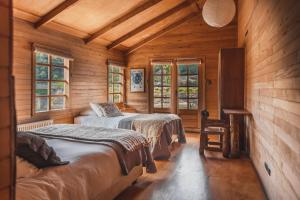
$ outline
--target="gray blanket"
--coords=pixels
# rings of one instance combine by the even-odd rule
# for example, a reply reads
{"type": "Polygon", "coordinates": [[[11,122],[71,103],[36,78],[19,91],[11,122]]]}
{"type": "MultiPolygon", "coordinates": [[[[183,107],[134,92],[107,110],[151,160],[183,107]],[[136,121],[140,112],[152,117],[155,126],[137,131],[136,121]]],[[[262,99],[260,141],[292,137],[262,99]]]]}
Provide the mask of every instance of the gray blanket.
{"type": "Polygon", "coordinates": [[[60,124],[56,125],[53,125],[32,130],[31,133],[42,136],[43,137],[54,138],[84,142],[100,144],[109,146],[113,148],[117,154],[122,170],[123,174],[127,175],[133,167],[142,164],[146,166],[147,172],[152,173],[156,173],[156,167],[150,152],[148,143],[145,137],[133,131],[118,129],[111,129],[99,127],[89,127],[80,125],[68,124],[60,124]]]}
{"type": "Polygon", "coordinates": [[[171,154],[169,146],[173,140],[172,135],[177,135],[178,141],[180,143],[186,143],[186,141],[181,119],[180,117],[174,114],[161,114],[156,113],[152,114],[139,114],[134,116],[130,116],[122,119],[119,121],[118,128],[135,130],[136,131],[143,134],[149,142],[151,146],[151,151],[152,155],[155,160],[165,160],[170,158],[171,154]]]}
{"type": "Polygon", "coordinates": [[[181,143],[185,143],[186,141],[184,133],[184,131],[181,120],[177,115],[173,114],[161,114],[156,113],[152,114],[141,114],[125,118],[120,121],[118,125],[118,128],[133,130],[140,132],[145,136],[152,142],[159,142],[152,138],[154,138],[159,139],[164,130],[171,131],[172,133],[168,134],[172,136],[173,131],[175,134],[176,133],[178,137],[178,141],[181,143]],[[173,123],[172,127],[176,130],[170,130],[165,128],[165,126],[172,122],[173,123]]]}

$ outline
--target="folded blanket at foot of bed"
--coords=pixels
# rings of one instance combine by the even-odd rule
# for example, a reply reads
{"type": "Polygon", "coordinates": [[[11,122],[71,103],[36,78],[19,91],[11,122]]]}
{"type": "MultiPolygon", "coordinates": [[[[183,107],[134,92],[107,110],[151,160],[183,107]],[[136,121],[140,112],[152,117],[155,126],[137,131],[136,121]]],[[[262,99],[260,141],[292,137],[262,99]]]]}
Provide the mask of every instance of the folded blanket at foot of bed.
{"type": "Polygon", "coordinates": [[[169,130],[172,136],[172,132],[173,133],[177,134],[178,138],[178,140],[181,144],[186,142],[181,120],[177,115],[173,114],[163,114],[155,113],[153,114],[141,114],[129,117],[122,119],[119,123],[118,128],[136,130],[137,132],[141,132],[151,143],[155,144],[160,141],[158,140],[160,139],[166,125],[170,124],[172,121],[172,126],[168,126],[171,128],[175,130],[169,130]]]}
{"type": "Polygon", "coordinates": [[[146,171],[149,173],[156,173],[156,167],[149,149],[149,144],[146,138],[140,134],[136,132],[128,130],[118,129],[111,129],[99,127],[91,127],[79,125],[69,124],[58,124],[45,127],[35,129],[30,131],[30,133],[38,135],[42,137],[50,138],[54,138],[68,140],[72,140],[89,143],[98,144],[109,146],[114,149],[118,157],[121,166],[122,172],[125,176],[129,173],[132,168],[141,164],[146,167],[146,171]]]}

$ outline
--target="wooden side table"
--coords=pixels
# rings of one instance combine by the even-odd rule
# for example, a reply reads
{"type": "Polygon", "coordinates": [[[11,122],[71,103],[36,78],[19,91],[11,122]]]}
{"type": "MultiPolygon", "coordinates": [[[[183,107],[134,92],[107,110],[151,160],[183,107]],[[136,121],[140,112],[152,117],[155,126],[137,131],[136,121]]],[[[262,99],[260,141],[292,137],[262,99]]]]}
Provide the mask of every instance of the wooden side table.
{"type": "Polygon", "coordinates": [[[228,115],[229,115],[230,123],[230,157],[233,158],[237,158],[240,156],[239,143],[239,122],[237,116],[244,115],[242,116],[247,116],[252,114],[246,110],[242,109],[223,109],[223,112],[228,115]]]}

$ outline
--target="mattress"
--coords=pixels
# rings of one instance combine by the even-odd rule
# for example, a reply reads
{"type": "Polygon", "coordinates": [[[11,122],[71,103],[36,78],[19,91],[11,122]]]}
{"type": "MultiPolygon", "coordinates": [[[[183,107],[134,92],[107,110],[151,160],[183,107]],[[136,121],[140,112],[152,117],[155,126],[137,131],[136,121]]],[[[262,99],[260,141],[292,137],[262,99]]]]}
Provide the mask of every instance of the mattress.
{"type": "Polygon", "coordinates": [[[118,128],[119,123],[121,120],[126,118],[129,117],[138,115],[138,113],[129,113],[123,112],[123,116],[111,117],[99,117],[94,115],[92,116],[79,116],[74,118],[74,122],[75,124],[79,124],[89,126],[103,127],[110,128],[118,128]]]}
{"type": "MultiPolygon", "coordinates": [[[[169,159],[171,155],[171,150],[170,152],[171,146],[170,146],[177,138],[180,143],[185,143],[185,139],[184,132],[182,125],[181,120],[177,121],[178,120],[172,120],[163,126],[163,130],[161,134],[158,133],[159,139],[155,142],[151,142],[151,151],[152,155],[155,160],[164,160],[169,159]],[[177,134],[181,132],[183,134],[177,134]]],[[[123,116],[111,117],[99,117],[95,115],[85,116],[79,116],[74,118],[74,123],[83,125],[88,126],[97,127],[114,128],[118,128],[121,120],[140,115],[142,114],[136,113],[129,113],[123,112],[123,116]]],[[[147,133],[143,135],[147,137],[147,133]]],[[[147,115],[152,115],[151,113],[147,115]]]]}
{"type": "Polygon", "coordinates": [[[56,139],[47,139],[47,143],[54,148],[59,156],[64,160],[70,161],[70,164],[62,166],[44,168],[40,173],[33,177],[17,179],[16,186],[16,200],[51,200],[55,199],[72,200],[76,199],[77,200],[112,199],[139,177],[142,173],[142,167],[138,166],[132,169],[128,176],[122,176],[120,165],[116,154],[114,150],[107,146],[96,144],[92,144],[56,139]]]}

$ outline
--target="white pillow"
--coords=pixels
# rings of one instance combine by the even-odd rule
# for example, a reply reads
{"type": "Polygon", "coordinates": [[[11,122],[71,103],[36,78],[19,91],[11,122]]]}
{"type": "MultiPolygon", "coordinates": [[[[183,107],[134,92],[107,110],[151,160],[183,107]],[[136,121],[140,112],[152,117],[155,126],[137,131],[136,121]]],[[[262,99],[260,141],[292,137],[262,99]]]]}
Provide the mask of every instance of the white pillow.
{"type": "Polygon", "coordinates": [[[87,108],[85,109],[78,114],[81,116],[97,116],[97,115],[91,108],[87,108]]]}
{"type": "Polygon", "coordinates": [[[40,172],[40,169],[39,169],[32,164],[22,158],[18,156],[16,156],[16,172],[17,178],[23,178],[32,177],[36,175],[40,172]]]}
{"type": "Polygon", "coordinates": [[[94,112],[95,112],[98,117],[104,117],[105,116],[102,111],[101,106],[97,103],[90,103],[90,106],[94,112]]]}

